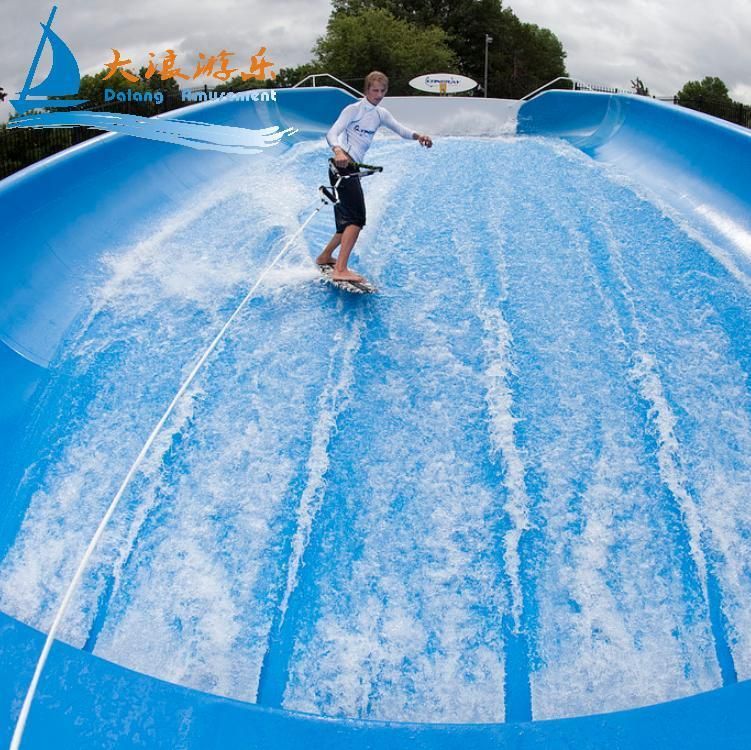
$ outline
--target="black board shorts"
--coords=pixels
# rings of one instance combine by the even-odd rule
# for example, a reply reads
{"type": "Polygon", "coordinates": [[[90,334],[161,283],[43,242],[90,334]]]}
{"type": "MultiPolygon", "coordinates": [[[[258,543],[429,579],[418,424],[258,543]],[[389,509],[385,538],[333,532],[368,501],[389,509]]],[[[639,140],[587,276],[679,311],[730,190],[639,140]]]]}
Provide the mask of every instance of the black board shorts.
{"type": "MultiPolygon", "coordinates": [[[[337,233],[342,233],[347,226],[354,225],[361,228],[365,226],[366,220],[366,212],[363,192],[358,176],[341,180],[337,192],[339,201],[334,207],[334,213],[337,233]]],[[[340,168],[335,165],[334,160],[329,159],[329,175],[330,183],[333,187],[340,175],[357,173],[359,169],[351,164],[344,168],[340,168]]]]}

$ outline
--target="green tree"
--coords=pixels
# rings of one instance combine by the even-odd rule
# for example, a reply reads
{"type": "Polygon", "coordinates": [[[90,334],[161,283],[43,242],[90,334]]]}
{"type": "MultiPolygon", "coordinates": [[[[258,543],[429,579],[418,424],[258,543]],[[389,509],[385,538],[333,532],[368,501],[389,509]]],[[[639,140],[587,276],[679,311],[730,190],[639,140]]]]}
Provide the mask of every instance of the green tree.
{"type": "Polygon", "coordinates": [[[701,81],[688,81],[678,93],[676,99],[679,104],[700,111],[713,114],[733,105],[733,101],[729,95],[728,87],[720,78],[707,76],[701,81]]]}
{"type": "Polygon", "coordinates": [[[274,85],[285,87],[291,86],[297,83],[313,73],[324,72],[316,65],[312,63],[306,63],[298,66],[286,68],[280,68],[275,81],[274,85]]]}
{"type": "Polygon", "coordinates": [[[291,87],[312,73],[322,72],[316,64],[306,63],[298,66],[279,69],[274,78],[269,77],[263,80],[252,78],[245,80],[238,74],[227,81],[212,87],[215,91],[241,91],[262,88],[291,87]]]}
{"type": "Polygon", "coordinates": [[[435,26],[421,27],[394,16],[389,11],[379,8],[364,8],[355,13],[333,12],[329,20],[326,34],[317,41],[314,50],[314,63],[320,71],[330,73],[348,82],[358,83],[373,69],[384,70],[390,77],[390,93],[396,94],[409,92],[408,80],[423,73],[455,69],[458,63],[457,56],[448,46],[446,33],[435,26]]]}
{"type": "Polygon", "coordinates": [[[510,75],[497,84],[503,91],[503,95],[518,98],[559,77],[567,75],[564,63],[565,55],[562,45],[554,33],[548,29],[532,24],[519,22],[516,18],[511,24],[512,60],[510,75]]]}
{"type": "MultiPolygon", "coordinates": [[[[500,0],[458,0],[454,3],[443,0],[333,0],[333,14],[358,14],[367,9],[384,9],[396,17],[421,27],[437,26],[446,33],[448,46],[456,54],[457,68],[453,69],[482,83],[484,75],[485,51],[485,37],[487,33],[494,39],[489,48],[489,72],[488,83],[489,95],[500,97],[519,97],[557,77],[566,75],[564,50],[559,40],[550,30],[521,22],[512,10],[503,8],[500,0]]],[[[440,71],[425,69],[422,73],[440,71]]]]}

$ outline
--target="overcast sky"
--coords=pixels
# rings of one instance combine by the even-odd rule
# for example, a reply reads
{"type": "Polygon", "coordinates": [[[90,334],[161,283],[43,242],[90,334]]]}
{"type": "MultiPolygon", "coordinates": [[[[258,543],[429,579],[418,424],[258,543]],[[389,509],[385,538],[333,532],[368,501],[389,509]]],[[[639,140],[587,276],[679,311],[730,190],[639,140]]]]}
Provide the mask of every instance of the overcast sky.
{"type": "MultiPolygon", "coordinates": [[[[714,74],[725,81],[734,97],[751,105],[751,0],[579,0],[575,3],[558,0],[509,0],[503,7],[511,7],[522,20],[550,28],[558,35],[568,53],[567,64],[569,74],[588,82],[626,88],[638,74],[655,96],[671,96],[687,81],[714,74]]],[[[324,32],[330,9],[330,0],[213,0],[210,4],[193,0],[58,0],[58,11],[52,28],[66,41],[78,61],[82,75],[100,70],[112,57],[111,48],[117,48],[138,67],[148,63],[150,50],[161,56],[168,47],[179,52],[178,64],[192,71],[199,52],[215,55],[223,48],[236,53],[233,62],[243,63],[263,45],[276,69],[308,62],[314,40],[324,32]]],[[[0,85],[13,97],[23,84],[40,36],[39,21],[47,19],[53,3],[49,0],[0,0],[0,85]]],[[[8,119],[8,101],[0,105],[0,122],[8,119]]],[[[40,71],[48,70],[49,61],[43,56],[40,71]]]]}

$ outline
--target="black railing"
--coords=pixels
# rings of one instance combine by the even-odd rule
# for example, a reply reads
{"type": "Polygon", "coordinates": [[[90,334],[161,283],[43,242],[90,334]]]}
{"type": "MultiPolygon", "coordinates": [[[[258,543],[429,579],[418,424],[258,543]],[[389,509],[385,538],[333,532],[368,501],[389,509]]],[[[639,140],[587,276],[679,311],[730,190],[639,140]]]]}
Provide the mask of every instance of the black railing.
{"type": "MultiPolygon", "coordinates": [[[[736,102],[718,102],[703,98],[691,101],[679,98],[677,95],[672,97],[658,97],[661,100],[702,112],[747,128],[751,128],[751,106],[736,102]]],[[[559,77],[522,98],[528,100],[548,90],[594,91],[599,93],[620,94],[635,94],[635,91],[590,84],[566,77],[559,77]]]]}
{"type": "Polygon", "coordinates": [[[634,92],[616,88],[587,83],[580,80],[564,76],[561,76],[547,83],[522,97],[522,100],[529,100],[547,91],[555,90],[574,91],[588,91],[600,93],[619,94],[633,93],[634,92]]]}
{"type": "MultiPolygon", "coordinates": [[[[10,128],[4,125],[0,127],[0,179],[46,157],[102,134],[100,130],[79,126],[67,128],[32,128],[26,127],[10,128]]],[[[72,109],[113,112],[148,117],[156,115],[194,103],[190,101],[183,101],[181,94],[171,94],[164,97],[160,105],[152,101],[129,101],[121,102],[115,101],[93,106],[82,105],[72,109]]]]}
{"type": "Polygon", "coordinates": [[[672,102],[678,105],[711,115],[742,126],[747,128],[751,128],[751,106],[736,102],[718,102],[699,98],[696,100],[685,100],[677,97],[673,97],[672,102]]]}

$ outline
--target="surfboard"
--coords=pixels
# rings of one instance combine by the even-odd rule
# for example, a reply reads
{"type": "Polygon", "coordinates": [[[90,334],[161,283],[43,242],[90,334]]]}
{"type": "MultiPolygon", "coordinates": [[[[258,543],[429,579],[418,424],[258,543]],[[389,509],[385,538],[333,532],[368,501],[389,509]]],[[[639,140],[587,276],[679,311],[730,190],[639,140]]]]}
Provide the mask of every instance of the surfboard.
{"type": "Polygon", "coordinates": [[[350,293],[361,294],[368,294],[377,292],[377,288],[369,280],[365,279],[361,282],[347,281],[338,281],[333,279],[333,266],[318,266],[320,272],[325,281],[339,289],[350,293]]]}

